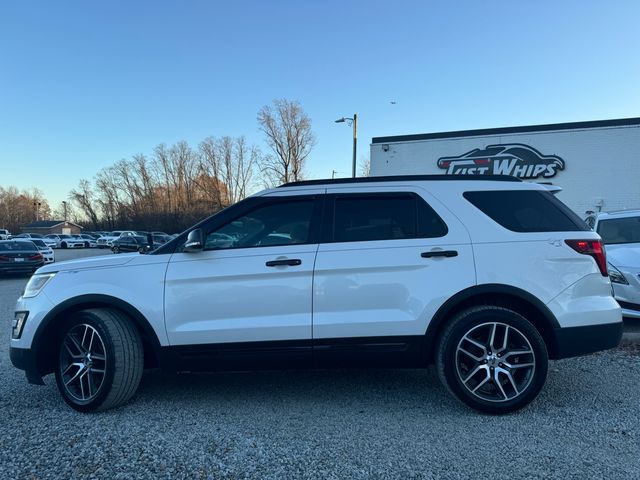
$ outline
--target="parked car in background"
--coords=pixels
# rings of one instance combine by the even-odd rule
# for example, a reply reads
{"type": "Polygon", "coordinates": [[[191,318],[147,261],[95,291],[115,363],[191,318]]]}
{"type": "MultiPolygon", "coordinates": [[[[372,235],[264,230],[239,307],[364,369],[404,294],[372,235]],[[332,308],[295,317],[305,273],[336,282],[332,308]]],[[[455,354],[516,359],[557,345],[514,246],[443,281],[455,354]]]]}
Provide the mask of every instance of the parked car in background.
{"type": "Polygon", "coordinates": [[[43,256],[45,263],[53,263],[55,260],[55,254],[53,248],[45,243],[44,239],[33,239],[30,241],[35,244],[39,251],[43,256]]]}
{"type": "Polygon", "coordinates": [[[114,231],[109,234],[101,236],[96,242],[98,248],[111,248],[113,245],[113,241],[122,237],[136,235],[136,232],[132,231],[114,231]]]}
{"type": "Polygon", "coordinates": [[[71,248],[84,248],[84,241],[75,237],[71,235],[65,234],[49,234],[44,237],[50,239],[57,241],[55,248],[60,248],[64,249],[71,248]]]}
{"type": "Polygon", "coordinates": [[[118,239],[114,240],[111,249],[115,253],[134,252],[145,253],[150,250],[150,246],[148,242],[146,237],[142,236],[132,235],[126,235],[128,236],[123,236],[118,239]]]}
{"type": "Polygon", "coordinates": [[[97,247],[97,245],[96,238],[89,234],[79,234],[74,236],[84,242],[84,247],[87,248],[93,248],[97,247]]]}
{"type": "Polygon", "coordinates": [[[168,235],[164,234],[153,234],[152,237],[153,241],[153,245],[154,249],[156,247],[164,244],[171,240],[171,239],[168,235]]]}
{"type": "Polygon", "coordinates": [[[8,229],[0,229],[0,240],[4,240],[8,239],[11,235],[8,229]]]}
{"type": "Polygon", "coordinates": [[[32,241],[25,239],[5,240],[0,241],[0,273],[27,273],[32,274],[40,267],[44,265],[44,258],[36,246],[32,241]]]}
{"type": "Polygon", "coordinates": [[[21,238],[26,239],[33,239],[35,238],[40,239],[44,238],[42,234],[34,233],[22,233],[20,234],[12,235],[11,238],[13,239],[17,239],[21,238]]]}
{"type": "Polygon", "coordinates": [[[600,213],[595,218],[594,229],[602,238],[606,246],[609,276],[611,280],[615,297],[622,308],[623,318],[640,319],[640,210],[629,210],[616,212],[600,213]]]}

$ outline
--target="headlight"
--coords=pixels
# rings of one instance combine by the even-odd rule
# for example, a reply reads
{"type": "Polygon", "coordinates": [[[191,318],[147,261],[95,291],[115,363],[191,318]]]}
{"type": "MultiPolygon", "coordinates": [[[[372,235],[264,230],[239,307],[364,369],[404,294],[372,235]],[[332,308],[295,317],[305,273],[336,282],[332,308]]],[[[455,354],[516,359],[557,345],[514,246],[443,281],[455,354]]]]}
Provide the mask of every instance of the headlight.
{"type": "Polygon", "coordinates": [[[28,298],[35,297],[55,275],[55,273],[50,273],[46,274],[41,274],[33,275],[28,282],[25,288],[25,290],[22,296],[24,298],[28,298]]]}
{"type": "Polygon", "coordinates": [[[608,271],[609,277],[612,283],[616,283],[621,284],[628,285],[628,282],[622,273],[614,266],[610,263],[608,263],[608,271]]]}

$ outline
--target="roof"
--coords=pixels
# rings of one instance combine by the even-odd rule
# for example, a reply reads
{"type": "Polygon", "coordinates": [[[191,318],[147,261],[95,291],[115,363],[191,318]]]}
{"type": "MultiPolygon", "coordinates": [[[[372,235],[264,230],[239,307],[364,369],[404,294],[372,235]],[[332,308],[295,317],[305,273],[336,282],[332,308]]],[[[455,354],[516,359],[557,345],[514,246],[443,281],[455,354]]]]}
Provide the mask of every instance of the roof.
{"type": "Polygon", "coordinates": [[[521,182],[522,180],[513,176],[503,175],[451,175],[442,174],[438,175],[410,175],[388,176],[377,176],[350,178],[326,179],[299,181],[287,183],[277,188],[283,188],[296,186],[319,185],[344,184],[359,183],[388,182],[401,181],[405,182],[410,181],[491,181],[514,182],[521,182]]]}
{"type": "MultiPolygon", "coordinates": [[[[34,221],[29,224],[24,226],[23,228],[51,228],[61,224],[65,224],[65,220],[45,220],[47,221],[41,220],[43,221],[34,221]]],[[[66,223],[82,228],[81,226],[76,224],[72,222],[66,221],[66,223]]]]}
{"type": "Polygon", "coordinates": [[[433,133],[378,137],[372,138],[372,144],[400,142],[422,140],[497,135],[516,133],[524,133],[550,131],[582,129],[595,128],[627,126],[640,126],[640,117],[631,118],[591,121],[576,122],[522,126],[469,130],[454,131],[433,133]]]}

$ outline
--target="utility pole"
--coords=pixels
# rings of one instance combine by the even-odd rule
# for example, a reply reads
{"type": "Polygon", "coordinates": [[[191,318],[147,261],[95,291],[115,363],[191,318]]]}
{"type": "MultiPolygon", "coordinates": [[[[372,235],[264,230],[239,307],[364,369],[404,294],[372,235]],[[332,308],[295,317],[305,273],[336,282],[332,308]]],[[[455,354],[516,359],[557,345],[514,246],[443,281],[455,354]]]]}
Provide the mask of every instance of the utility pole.
{"type": "Polygon", "coordinates": [[[63,206],[64,216],[64,220],[66,223],[67,219],[67,202],[65,201],[62,202],[63,206]]]}

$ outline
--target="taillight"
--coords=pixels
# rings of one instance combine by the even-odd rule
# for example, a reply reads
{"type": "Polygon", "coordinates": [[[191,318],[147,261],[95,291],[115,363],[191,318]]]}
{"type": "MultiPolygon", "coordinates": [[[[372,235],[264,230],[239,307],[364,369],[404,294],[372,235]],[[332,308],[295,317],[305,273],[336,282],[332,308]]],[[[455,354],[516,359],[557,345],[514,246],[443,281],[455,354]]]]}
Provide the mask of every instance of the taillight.
{"type": "Polygon", "coordinates": [[[43,256],[39,253],[33,255],[29,257],[28,256],[28,260],[34,260],[32,261],[42,260],[43,258],[43,256]]]}
{"type": "Polygon", "coordinates": [[[9,257],[4,256],[0,255],[0,261],[8,261],[10,260],[9,257]]]}
{"type": "Polygon", "coordinates": [[[606,254],[601,241],[599,240],[565,240],[565,243],[579,253],[592,256],[596,262],[602,275],[606,277],[608,274],[607,269],[606,254]]]}

